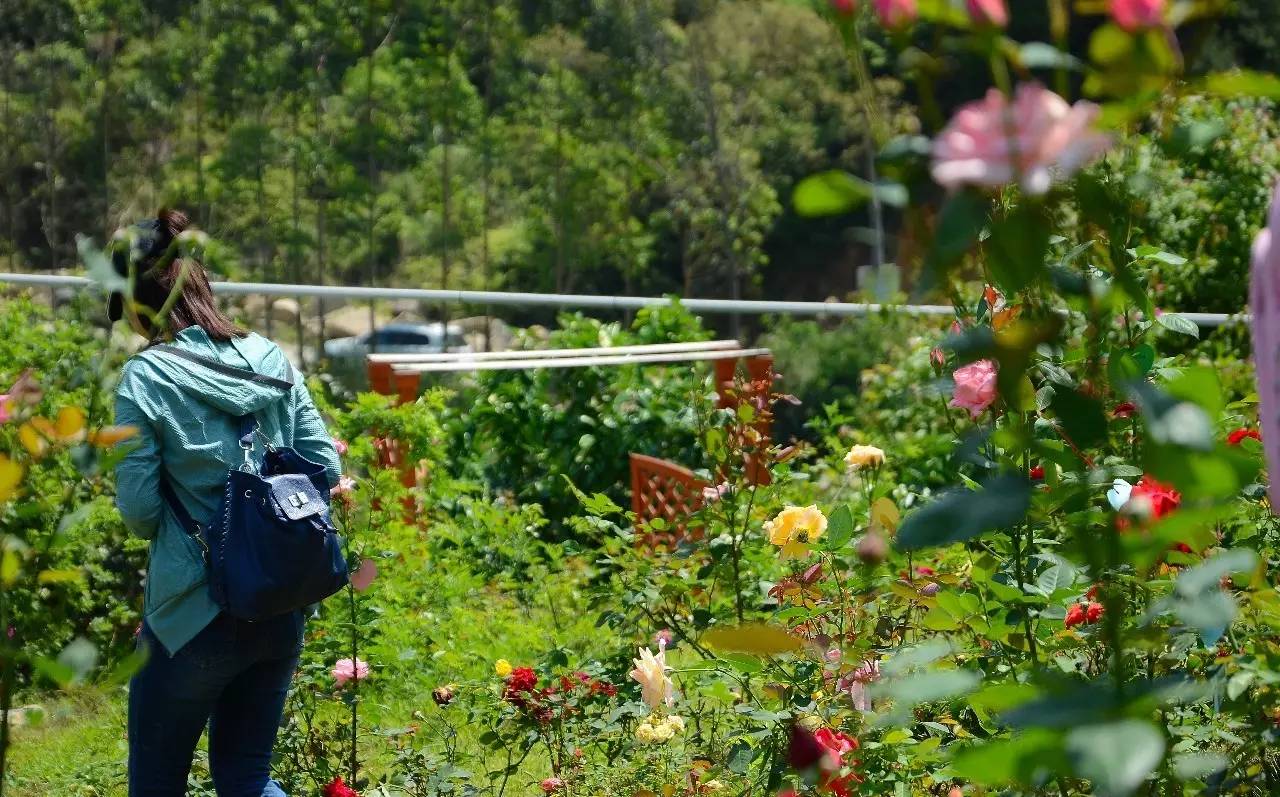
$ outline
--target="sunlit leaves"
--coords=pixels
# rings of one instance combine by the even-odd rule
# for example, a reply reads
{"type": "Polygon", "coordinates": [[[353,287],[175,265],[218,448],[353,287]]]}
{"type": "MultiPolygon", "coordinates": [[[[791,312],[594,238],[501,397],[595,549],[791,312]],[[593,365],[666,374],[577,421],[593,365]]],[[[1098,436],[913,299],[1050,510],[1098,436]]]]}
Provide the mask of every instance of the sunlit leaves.
{"type": "Polygon", "coordinates": [[[1280,76],[1248,70],[1235,70],[1235,71],[1210,74],[1202,80],[1202,87],[1206,93],[1229,98],[1242,97],[1256,97],[1280,100],[1280,76]]]}
{"type": "Polygon", "coordinates": [[[24,466],[12,460],[6,455],[0,454],[0,502],[8,501],[16,493],[24,475],[24,466]]]}
{"type": "Polygon", "coordinates": [[[838,215],[850,212],[862,206],[871,199],[873,190],[871,184],[844,171],[834,170],[805,177],[796,187],[793,194],[793,203],[797,213],[802,216],[815,216],[838,215]]]}
{"type": "Polygon", "coordinates": [[[734,627],[718,627],[707,631],[703,637],[704,644],[713,649],[718,650],[737,652],[766,657],[796,652],[803,647],[803,643],[797,638],[778,627],[762,623],[752,623],[734,627]]]}
{"type": "Polygon", "coordinates": [[[967,748],[956,756],[952,766],[960,776],[975,783],[994,786],[1011,783],[1028,784],[1038,782],[1050,773],[1067,769],[1067,762],[1060,733],[1044,729],[1031,729],[1010,736],[967,748]]]}

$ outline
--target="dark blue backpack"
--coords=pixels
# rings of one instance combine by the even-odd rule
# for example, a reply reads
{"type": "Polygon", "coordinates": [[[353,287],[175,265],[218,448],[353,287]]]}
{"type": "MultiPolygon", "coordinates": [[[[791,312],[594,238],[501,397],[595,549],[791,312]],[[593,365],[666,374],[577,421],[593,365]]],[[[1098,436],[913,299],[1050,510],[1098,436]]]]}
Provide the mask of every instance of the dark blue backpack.
{"type": "MultiPolygon", "coordinates": [[[[201,545],[208,568],[210,596],[215,603],[232,616],[247,620],[263,620],[317,603],[346,586],[349,578],[342,540],[330,519],[328,483],[324,467],[308,460],[291,448],[274,446],[260,432],[254,415],[240,416],[240,446],[244,452],[244,464],[230,471],[216,516],[204,525],[195,522],[176,496],[167,478],[161,478],[160,491],[187,533],[201,545]],[[261,437],[267,451],[261,474],[255,469],[250,456],[255,437],[261,437]]],[[[195,362],[220,373],[290,391],[293,383],[241,369],[170,346],[154,346],[158,350],[195,362]]]]}

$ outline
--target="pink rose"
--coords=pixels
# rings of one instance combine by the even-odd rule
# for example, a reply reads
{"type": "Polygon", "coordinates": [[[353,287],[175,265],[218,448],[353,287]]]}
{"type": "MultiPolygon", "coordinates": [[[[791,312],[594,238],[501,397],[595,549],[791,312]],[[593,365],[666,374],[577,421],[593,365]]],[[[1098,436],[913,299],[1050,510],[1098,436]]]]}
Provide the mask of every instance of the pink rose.
{"type": "Polygon", "coordinates": [[[12,408],[13,400],[9,394],[0,394],[0,424],[8,423],[12,416],[12,408]]]}
{"type": "Polygon", "coordinates": [[[1105,152],[1111,144],[1110,138],[1093,127],[1101,108],[1085,100],[1070,105],[1061,97],[1036,82],[1019,85],[1012,108],[1002,93],[992,88],[984,99],[967,104],[959,110],[934,142],[932,174],[938,183],[951,190],[967,185],[1001,187],[1017,179],[1029,194],[1042,194],[1048,191],[1055,176],[1069,176],[1105,152]]]}
{"type": "Polygon", "coordinates": [[[997,394],[997,367],[991,360],[981,360],[959,368],[954,373],[955,390],[949,406],[968,410],[973,418],[977,418],[995,401],[997,394]]]}
{"type": "Polygon", "coordinates": [[[338,687],[344,687],[349,681],[366,679],[370,671],[369,665],[364,660],[345,658],[337,661],[331,672],[338,687]]]}
{"type": "MultiPolygon", "coordinates": [[[[1250,287],[1250,323],[1254,352],[1274,352],[1280,349],[1280,244],[1275,239],[1280,233],[1280,184],[1277,184],[1270,208],[1267,226],[1258,233],[1253,245],[1250,287]]],[[[1261,436],[1268,470],[1272,474],[1280,473],[1280,429],[1276,420],[1280,415],[1280,370],[1275,356],[1257,356],[1255,362],[1261,436]]],[[[1272,506],[1280,506],[1280,478],[1272,478],[1269,487],[1269,496],[1272,506]]]]}
{"type": "Polygon", "coordinates": [[[556,777],[551,777],[541,781],[540,786],[544,793],[549,794],[560,791],[563,787],[563,783],[561,779],[556,777]]]}
{"type": "Polygon", "coordinates": [[[340,456],[345,455],[348,451],[348,444],[343,440],[334,437],[333,441],[336,451],[340,456]]]}
{"type": "Polygon", "coordinates": [[[918,10],[916,0],[875,0],[875,10],[883,26],[890,29],[900,27],[915,21],[918,16],[918,10]]]}
{"type": "Polygon", "coordinates": [[[1116,24],[1127,31],[1132,32],[1141,29],[1161,27],[1164,23],[1165,0],[1110,0],[1110,13],[1116,24]]]}
{"type": "Polygon", "coordinates": [[[364,559],[358,568],[350,575],[350,582],[353,588],[358,592],[363,592],[368,588],[378,575],[378,569],[374,560],[370,559],[364,559]]]}
{"type": "Polygon", "coordinates": [[[984,25],[991,25],[1002,28],[1007,27],[1009,20],[1008,11],[1004,0],[967,0],[968,13],[975,24],[984,25]]]}
{"type": "Polygon", "coordinates": [[[725,482],[714,486],[709,486],[702,488],[702,496],[706,504],[713,504],[719,501],[733,490],[733,484],[725,482]]]}

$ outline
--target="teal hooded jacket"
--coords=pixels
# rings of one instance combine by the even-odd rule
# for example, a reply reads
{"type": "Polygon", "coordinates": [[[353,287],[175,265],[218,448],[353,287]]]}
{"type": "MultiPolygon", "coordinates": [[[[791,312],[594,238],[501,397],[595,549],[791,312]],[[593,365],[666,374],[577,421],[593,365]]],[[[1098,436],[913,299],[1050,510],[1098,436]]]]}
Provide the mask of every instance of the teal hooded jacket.
{"type": "MultiPolygon", "coordinates": [[[[198,523],[209,519],[217,510],[229,470],[243,463],[245,454],[239,445],[238,416],[255,414],[262,432],[274,445],[294,447],[304,457],[325,466],[331,486],[339,483],[340,463],[334,442],[325,427],[302,378],[275,344],[256,334],[226,342],[214,342],[201,327],[187,327],[176,334],[171,345],[233,366],[293,382],[292,391],[242,380],[154,349],[146,349],[126,362],[116,396],[116,424],[135,426],[138,434],[123,444],[131,448],[116,468],[117,505],[129,530],[151,541],[143,611],[148,627],[172,656],[215,618],[220,610],[208,595],[206,567],[199,542],[186,533],[159,491],[160,479],[169,479],[179,500],[198,523]]],[[[250,456],[259,467],[265,450],[259,441],[250,456]]]]}

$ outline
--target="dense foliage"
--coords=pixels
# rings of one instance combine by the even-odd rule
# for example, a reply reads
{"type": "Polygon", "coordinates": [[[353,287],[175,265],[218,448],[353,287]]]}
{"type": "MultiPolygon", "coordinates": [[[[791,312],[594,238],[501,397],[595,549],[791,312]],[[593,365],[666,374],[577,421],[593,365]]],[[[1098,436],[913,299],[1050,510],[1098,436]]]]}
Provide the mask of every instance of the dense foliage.
{"type": "Polygon", "coordinates": [[[852,289],[852,267],[833,280],[826,263],[851,249],[837,226],[818,236],[785,207],[795,181],[819,169],[864,164],[866,142],[837,37],[817,14],[795,3],[627,1],[531,3],[502,0],[354,4],[341,2],[34,2],[11,0],[0,26],[0,249],[19,270],[72,266],[75,232],[103,235],[167,202],[192,210],[196,222],[223,243],[215,263],[222,272],[267,281],[381,282],[438,287],[727,296],[752,293],[770,262],[773,290],[798,296],[797,270],[825,291],[852,289]]]}

